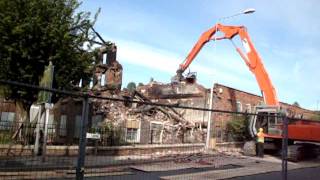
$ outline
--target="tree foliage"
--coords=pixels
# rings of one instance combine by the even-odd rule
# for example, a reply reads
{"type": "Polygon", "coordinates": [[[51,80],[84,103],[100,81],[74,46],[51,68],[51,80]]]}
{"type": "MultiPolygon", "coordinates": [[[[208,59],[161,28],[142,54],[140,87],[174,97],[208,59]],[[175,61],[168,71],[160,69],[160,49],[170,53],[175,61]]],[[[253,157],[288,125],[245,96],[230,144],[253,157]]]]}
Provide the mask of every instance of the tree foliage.
{"type": "Polygon", "coordinates": [[[241,116],[235,115],[227,122],[227,131],[229,135],[230,138],[234,141],[241,141],[250,139],[250,136],[248,128],[249,122],[249,117],[245,116],[241,116]]]}
{"type": "MultiPolygon", "coordinates": [[[[0,3],[0,79],[17,81],[34,85],[38,85],[44,71],[45,66],[51,61],[54,66],[54,74],[53,87],[61,89],[71,89],[78,83],[80,79],[88,79],[91,74],[91,65],[93,53],[84,50],[84,43],[89,39],[94,38],[90,32],[90,28],[94,23],[89,12],[81,12],[77,11],[80,4],[77,0],[30,0],[26,1],[20,0],[2,0],[0,3]]],[[[31,104],[36,101],[37,96],[37,92],[33,90],[7,86],[2,88],[6,97],[22,102],[25,107],[30,107],[31,104]]]]}
{"type": "Polygon", "coordinates": [[[296,101],[293,103],[293,107],[294,106],[300,107],[299,103],[296,101]]]}
{"type": "Polygon", "coordinates": [[[132,92],[133,91],[136,89],[136,85],[135,82],[129,82],[127,86],[127,89],[132,92]]]}

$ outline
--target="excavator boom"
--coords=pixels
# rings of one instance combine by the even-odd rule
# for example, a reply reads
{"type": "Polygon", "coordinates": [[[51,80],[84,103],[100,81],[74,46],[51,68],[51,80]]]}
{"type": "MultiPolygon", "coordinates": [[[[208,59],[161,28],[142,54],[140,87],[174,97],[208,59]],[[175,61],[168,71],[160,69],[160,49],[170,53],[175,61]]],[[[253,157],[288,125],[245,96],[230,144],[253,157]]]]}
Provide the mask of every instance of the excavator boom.
{"type": "Polygon", "coordinates": [[[183,73],[189,66],[193,61],[204,45],[211,40],[217,40],[228,39],[232,41],[233,37],[239,35],[243,45],[246,52],[244,54],[240,48],[236,47],[237,52],[238,52],[248,67],[250,71],[254,74],[260,88],[265,101],[266,105],[279,106],[279,104],[276,93],[268,74],[265,68],[259,55],[254,47],[252,42],[244,26],[226,26],[221,24],[217,24],[205,32],[201,35],[199,39],[190,52],[183,63],[182,63],[177,71],[177,76],[181,78],[183,73]],[[219,31],[225,36],[219,37],[213,36],[219,31]]]}

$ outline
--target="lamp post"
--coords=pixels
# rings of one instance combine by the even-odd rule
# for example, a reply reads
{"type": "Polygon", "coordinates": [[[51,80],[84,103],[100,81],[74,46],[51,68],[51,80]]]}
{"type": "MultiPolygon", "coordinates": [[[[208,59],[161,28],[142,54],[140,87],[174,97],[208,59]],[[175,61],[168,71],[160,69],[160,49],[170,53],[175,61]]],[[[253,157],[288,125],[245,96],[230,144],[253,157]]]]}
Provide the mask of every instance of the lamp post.
{"type": "MultiPolygon", "coordinates": [[[[211,121],[212,117],[212,113],[210,110],[208,114],[207,130],[207,134],[206,138],[205,149],[207,149],[207,151],[210,147],[210,138],[212,138],[212,136],[210,132],[212,127],[214,137],[213,135],[214,139],[213,141],[215,144],[215,129],[213,125],[214,125],[214,120],[213,122],[211,121]]],[[[222,17],[218,19],[218,22],[223,20],[235,17],[241,15],[247,14],[251,14],[255,12],[255,9],[253,8],[248,8],[238,13],[228,16],[222,17]]],[[[213,105],[213,96],[214,84],[213,84],[210,92],[209,109],[212,109],[213,105]]]]}
{"type": "Polygon", "coordinates": [[[219,18],[218,21],[220,21],[228,19],[241,15],[247,14],[251,14],[255,12],[255,9],[253,8],[250,8],[246,9],[238,13],[232,15],[219,18]]]}

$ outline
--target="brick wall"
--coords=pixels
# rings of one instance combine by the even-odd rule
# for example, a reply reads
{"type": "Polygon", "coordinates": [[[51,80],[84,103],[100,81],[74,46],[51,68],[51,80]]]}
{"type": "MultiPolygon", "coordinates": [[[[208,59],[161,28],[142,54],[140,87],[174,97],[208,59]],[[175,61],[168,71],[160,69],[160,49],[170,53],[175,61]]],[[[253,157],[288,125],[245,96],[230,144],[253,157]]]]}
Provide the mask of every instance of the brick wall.
{"type": "MultiPolygon", "coordinates": [[[[255,107],[255,106],[263,104],[263,98],[260,96],[239,90],[219,84],[215,84],[214,87],[213,105],[213,109],[223,110],[230,111],[237,111],[246,112],[244,111],[253,112],[255,107]]],[[[212,116],[216,130],[217,141],[219,142],[226,141],[227,137],[226,131],[224,131],[228,120],[232,119],[232,115],[224,113],[213,113],[212,116]]],[[[289,112],[289,114],[294,116],[298,118],[310,119],[311,117],[315,115],[315,112],[302,108],[285,103],[280,102],[281,106],[289,112]]]]}
{"type": "MultiPolygon", "coordinates": [[[[98,146],[97,151],[98,155],[105,155],[103,156],[112,155],[122,156],[139,155],[164,155],[175,154],[192,153],[196,153],[204,151],[204,143],[194,143],[192,144],[185,144],[157,145],[145,145],[123,146],[108,146],[110,147],[102,146],[98,146]]],[[[16,145],[0,145],[0,157],[15,156],[32,156],[34,149],[33,145],[28,146],[16,145]]],[[[78,146],[55,146],[47,145],[47,156],[77,156],[78,152],[78,146]]],[[[95,147],[91,146],[86,146],[86,155],[93,155],[95,152],[95,147]]],[[[226,146],[225,144],[220,146],[226,146]]]]}
{"type": "MultiPolygon", "coordinates": [[[[56,130],[55,129],[56,140],[55,138],[55,143],[62,144],[77,144],[80,133],[80,126],[82,114],[82,99],[72,98],[69,97],[64,99],[60,99],[55,105],[53,110],[54,116],[54,122],[56,130]],[[66,118],[65,126],[64,128],[61,124],[62,122],[62,118],[63,114],[66,118]],[[61,131],[65,131],[65,135],[62,135],[61,131]]],[[[91,127],[92,117],[92,105],[90,102],[89,107],[88,124],[88,128],[91,127]]]]}

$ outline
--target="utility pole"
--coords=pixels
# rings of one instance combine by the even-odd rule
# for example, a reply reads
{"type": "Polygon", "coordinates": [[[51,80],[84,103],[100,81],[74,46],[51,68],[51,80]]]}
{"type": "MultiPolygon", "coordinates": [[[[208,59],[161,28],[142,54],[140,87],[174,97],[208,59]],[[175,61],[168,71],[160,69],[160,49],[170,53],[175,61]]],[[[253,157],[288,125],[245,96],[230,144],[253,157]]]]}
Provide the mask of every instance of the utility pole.
{"type": "MultiPolygon", "coordinates": [[[[211,121],[212,111],[209,111],[208,116],[207,131],[206,144],[205,148],[208,149],[209,149],[210,139],[211,125],[211,121]]],[[[209,107],[209,109],[212,109],[213,105],[213,96],[214,84],[213,84],[211,89],[210,92],[209,107]]]]}

